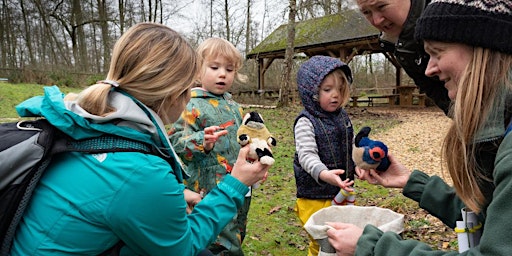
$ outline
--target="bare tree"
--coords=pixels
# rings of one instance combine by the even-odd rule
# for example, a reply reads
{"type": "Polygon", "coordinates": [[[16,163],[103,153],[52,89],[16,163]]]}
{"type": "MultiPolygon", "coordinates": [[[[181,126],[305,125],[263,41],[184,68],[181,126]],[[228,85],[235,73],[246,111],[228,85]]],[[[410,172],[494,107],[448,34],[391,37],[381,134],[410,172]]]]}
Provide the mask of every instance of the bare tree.
{"type": "Polygon", "coordinates": [[[226,40],[231,41],[231,35],[230,22],[230,18],[229,7],[228,0],[225,0],[224,3],[224,14],[225,22],[226,40]]]}
{"type": "Polygon", "coordinates": [[[247,9],[246,22],[246,26],[245,43],[246,41],[245,48],[245,55],[247,55],[250,49],[250,45],[251,39],[250,41],[251,29],[251,0],[247,0],[247,9]]]}
{"type": "Polygon", "coordinates": [[[125,17],[125,0],[118,0],[119,19],[119,21],[120,33],[122,34],[124,33],[125,17]]]}
{"type": "Polygon", "coordinates": [[[20,0],[20,5],[22,13],[24,27],[23,28],[25,36],[25,40],[26,48],[28,52],[30,66],[34,67],[36,63],[35,62],[34,49],[33,51],[31,32],[32,31],[31,26],[28,15],[29,15],[25,7],[24,0],[20,0]]]}
{"type": "Polygon", "coordinates": [[[103,67],[102,67],[104,71],[108,70],[110,57],[110,44],[109,31],[107,11],[107,1],[105,0],[97,0],[97,4],[99,19],[100,23],[99,21],[101,31],[103,59],[103,67]]]}
{"type": "Polygon", "coordinates": [[[289,15],[287,29],[287,44],[285,54],[285,61],[284,59],[285,67],[285,72],[284,70],[281,86],[279,95],[278,106],[284,107],[289,105],[289,97],[291,94],[290,86],[291,82],[291,75],[293,64],[294,49],[295,33],[295,24],[296,4],[296,0],[289,0],[289,15]]]}

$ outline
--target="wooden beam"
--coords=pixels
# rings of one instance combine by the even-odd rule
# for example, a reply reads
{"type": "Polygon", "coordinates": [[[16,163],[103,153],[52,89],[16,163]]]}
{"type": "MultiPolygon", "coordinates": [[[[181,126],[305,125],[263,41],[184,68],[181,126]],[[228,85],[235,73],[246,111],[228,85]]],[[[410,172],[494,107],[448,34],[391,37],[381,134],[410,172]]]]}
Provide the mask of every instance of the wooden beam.
{"type": "Polygon", "coordinates": [[[257,59],[258,63],[258,90],[260,90],[264,84],[264,75],[263,68],[264,60],[263,58],[259,58],[257,59]]]}

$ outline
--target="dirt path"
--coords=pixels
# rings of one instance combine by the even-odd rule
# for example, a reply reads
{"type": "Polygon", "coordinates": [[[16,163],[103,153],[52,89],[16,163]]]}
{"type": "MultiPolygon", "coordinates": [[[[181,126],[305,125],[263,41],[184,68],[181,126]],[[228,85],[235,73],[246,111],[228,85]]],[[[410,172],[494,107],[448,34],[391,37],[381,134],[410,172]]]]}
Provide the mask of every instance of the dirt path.
{"type": "Polygon", "coordinates": [[[408,109],[398,108],[394,109],[386,108],[373,108],[369,111],[377,113],[393,113],[402,123],[389,130],[374,134],[376,136],[387,144],[390,150],[403,164],[411,169],[419,169],[430,175],[438,175],[446,179],[449,178],[442,176],[441,145],[451,121],[443,112],[435,108],[416,108],[408,109]]]}

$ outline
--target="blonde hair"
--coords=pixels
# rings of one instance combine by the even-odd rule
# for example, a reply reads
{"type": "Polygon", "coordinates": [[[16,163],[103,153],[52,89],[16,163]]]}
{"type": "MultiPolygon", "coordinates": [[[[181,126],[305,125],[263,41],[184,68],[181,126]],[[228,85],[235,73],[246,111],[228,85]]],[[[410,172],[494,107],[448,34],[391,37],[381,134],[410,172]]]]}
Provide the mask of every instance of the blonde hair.
{"type": "MultiPolygon", "coordinates": [[[[199,69],[199,61],[195,51],[184,37],[165,25],[154,23],[140,23],[133,26],[121,36],[114,46],[109,71],[106,79],[119,84],[119,88],[137,99],[157,113],[163,120],[168,114],[165,107],[178,101],[188,101],[189,91],[199,69]]],[[[115,110],[109,105],[108,95],[112,88],[112,84],[100,82],[89,87],[80,93],[77,99],[77,103],[91,114],[105,116],[115,110]]]]}
{"type": "Polygon", "coordinates": [[[247,76],[240,73],[239,72],[243,65],[243,61],[242,57],[240,53],[233,44],[226,40],[221,38],[214,37],[205,40],[197,47],[197,52],[200,57],[203,64],[205,61],[214,59],[220,56],[225,58],[234,65],[234,69],[236,74],[235,79],[240,82],[245,83],[247,80],[247,76]]]}
{"type": "Polygon", "coordinates": [[[452,109],[453,122],[444,140],[443,155],[447,163],[447,167],[458,195],[469,209],[478,213],[487,201],[479,185],[484,181],[489,181],[489,177],[485,177],[477,163],[476,154],[475,135],[482,128],[501,86],[511,87],[509,80],[509,70],[512,66],[512,56],[492,50],[475,47],[472,58],[459,82],[455,103],[452,109]]]}
{"type": "Polygon", "coordinates": [[[336,69],[335,69],[326,76],[325,75],[324,79],[328,76],[332,75],[335,81],[335,83],[340,85],[339,91],[341,96],[342,101],[339,107],[343,107],[349,103],[350,99],[350,92],[351,88],[345,73],[344,73],[342,69],[338,68],[336,69]]]}

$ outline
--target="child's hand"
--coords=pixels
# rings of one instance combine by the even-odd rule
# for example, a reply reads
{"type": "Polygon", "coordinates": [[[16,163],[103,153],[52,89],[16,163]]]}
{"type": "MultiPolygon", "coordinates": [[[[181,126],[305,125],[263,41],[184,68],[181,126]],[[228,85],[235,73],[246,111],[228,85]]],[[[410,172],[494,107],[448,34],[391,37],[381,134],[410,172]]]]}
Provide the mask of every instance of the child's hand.
{"type": "Polygon", "coordinates": [[[196,204],[198,204],[202,199],[201,195],[200,194],[195,192],[188,189],[185,189],[184,192],[184,196],[187,203],[187,206],[186,211],[189,215],[191,213],[196,204]]]}
{"type": "Polygon", "coordinates": [[[203,145],[205,152],[208,152],[212,150],[215,144],[220,137],[225,135],[229,132],[228,131],[223,129],[219,126],[209,126],[211,127],[206,127],[204,130],[204,136],[203,145]]]}
{"type": "Polygon", "coordinates": [[[341,188],[349,192],[353,191],[353,189],[349,187],[354,184],[354,181],[348,180],[350,179],[342,180],[341,179],[339,175],[345,173],[345,170],[339,169],[335,169],[333,170],[325,170],[320,172],[319,178],[323,181],[330,184],[341,188]]]}

